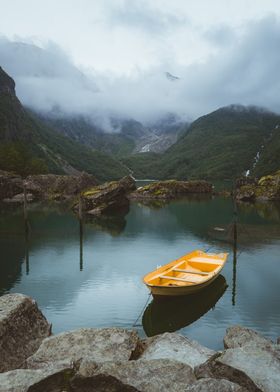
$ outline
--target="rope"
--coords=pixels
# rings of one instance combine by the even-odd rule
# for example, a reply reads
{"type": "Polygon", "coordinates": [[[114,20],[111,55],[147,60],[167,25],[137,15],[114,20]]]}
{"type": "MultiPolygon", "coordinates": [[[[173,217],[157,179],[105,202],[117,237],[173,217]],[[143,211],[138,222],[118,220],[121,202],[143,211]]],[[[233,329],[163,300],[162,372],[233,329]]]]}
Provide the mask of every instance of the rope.
{"type": "Polygon", "coordinates": [[[145,304],[136,320],[135,321],[132,325],[134,327],[138,326],[137,325],[138,320],[139,320],[143,313],[150,299],[150,297],[152,293],[151,292],[148,294],[148,298],[146,302],[145,303],[145,304]]]}

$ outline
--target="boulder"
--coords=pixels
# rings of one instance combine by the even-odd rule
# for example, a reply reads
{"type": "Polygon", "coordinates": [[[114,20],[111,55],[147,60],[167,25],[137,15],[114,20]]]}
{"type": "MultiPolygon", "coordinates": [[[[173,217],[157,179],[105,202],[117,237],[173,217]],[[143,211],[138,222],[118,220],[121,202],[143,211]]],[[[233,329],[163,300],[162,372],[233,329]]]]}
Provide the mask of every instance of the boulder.
{"type": "Polygon", "coordinates": [[[91,175],[86,173],[82,173],[78,175],[58,175],[52,174],[36,175],[32,175],[28,176],[24,182],[27,192],[32,194],[38,199],[45,199],[62,200],[67,198],[72,197],[78,194],[84,190],[89,188],[97,184],[96,179],[91,175]]]}
{"type": "Polygon", "coordinates": [[[23,181],[21,177],[5,171],[0,170],[0,200],[13,198],[16,194],[22,193],[23,189],[23,181]]]}
{"type": "Polygon", "coordinates": [[[156,359],[154,360],[141,360],[125,362],[108,362],[97,365],[90,363],[82,363],[76,378],[72,382],[74,386],[80,378],[95,380],[102,376],[109,376],[108,385],[112,377],[124,384],[133,387],[142,392],[160,392],[164,391],[173,392],[181,392],[185,390],[186,386],[195,382],[196,380],[193,371],[191,367],[183,363],[168,359],[156,359]]]}
{"type": "Polygon", "coordinates": [[[232,348],[243,347],[244,345],[251,344],[255,346],[263,346],[264,348],[274,346],[272,341],[264,337],[255,331],[248,328],[242,326],[236,325],[237,326],[232,326],[227,329],[226,334],[224,338],[224,345],[225,349],[232,348]]]}
{"type": "Polygon", "coordinates": [[[144,342],[144,350],[140,358],[147,360],[160,359],[164,358],[178,361],[186,364],[193,368],[196,366],[201,364],[208,360],[215,352],[201,345],[197,342],[189,339],[176,333],[164,333],[164,334],[155,336],[147,339],[144,342]]]}
{"type": "Polygon", "coordinates": [[[139,200],[144,199],[165,199],[169,200],[179,198],[191,194],[211,194],[213,190],[213,185],[206,181],[186,181],[169,180],[165,181],[155,182],[139,188],[134,192],[130,194],[130,198],[139,200]]]}
{"type": "Polygon", "coordinates": [[[227,334],[224,339],[226,347],[230,347],[220,354],[216,354],[205,363],[195,368],[195,373],[198,378],[203,378],[207,377],[227,379],[240,385],[251,391],[275,392],[279,391],[280,379],[280,351],[279,346],[264,338],[255,332],[242,327],[233,327],[228,329],[227,334]]]}
{"type": "MultiPolygon", "coordinates": [[[[94,216],[98,216],[115,213],[126,214],[129,209],[129,201],[126,195],[131,192],[135,187],[135,182],[131,176],[127,176],[119,181],[114,181],[103,184],[92,188],[82,193],[83,203],[83,208],[87,214],[94,216]]],[[[76,212],[78,209],[78,203],[76,203],[73,208],[76,212]]]]}
{"type": "Polygon", "coordinates": [[[276,173],[269,175],[261,177],[261,178],[258,182],[254,182],[249,184],[241,185],[236,191],[236,199],[243,201],[255,201],[253,200],[269,201],[280,200],[280,171],[277,171],[276,173]]]}
{"type": "MultiPolygon", "coordinates": [[[[3,199],[3,202],[8,203],[23,203],[24,201],[24,193],[19,193],[10,198],[7,198],[3,199]]],[[[31,202],[35,199],[34,198],[33,194],[27,192],[26,197],[27,202],[31,202]]]]}
{"type": "Polygon", "coordinates": [[[21,294],[8,294],[0,297],[0,372],[3,372],[21,367],[24,360],[34,353],[38,348],[43,339],[50,335],[51,327],[37,306],[36,302],[29,297],[21,294]]]}
{"type": "Polygon", "coordinates": [[[244,185],[236,191],[235,196],[237,200],[242,201],[251,201],[255,200],[256,195],[255,194],[255,186],[253,185],[244,185]]]}
{"type": "Polygon", "coordinates": [[[107,374],[101,374],[91,377],[75,377],[71,382],[71,392],[141,392],[141,391],[120,381],[114,377],[107,374]]]}
{"type": "Polygon", "coordinates": [[[202,379],[189,386],[185,389],[184,388],[184,392],[248,392],[248,390],[237,384],[236,384],[224,379],[217,379],[205,378],[207,379],[202,379]]]}
{"type": "Polygon", "coordinates": [[[72,377],[74,373],[72,369],[58,369],[41,369],[37,370],[21,369],[14,370],[0,374],[0,392],[56,392],[63,391],[68,382],[68,379],[72,377]]]}
{"type": "Polygon", "coordinates": [[[139,341],[138,335],[135,331],[131,331],[118,328],[107,328],[101,329],[85,328],[59,334],[48,338],[44,340],[36,353],[26,360],[26,367],[35,369],[55,364],[56,367],[61,366],[70,366],[80,363],[85,357],[89,361],[97,362],[112,361],[128,361],[137,348],[139,341]]]}

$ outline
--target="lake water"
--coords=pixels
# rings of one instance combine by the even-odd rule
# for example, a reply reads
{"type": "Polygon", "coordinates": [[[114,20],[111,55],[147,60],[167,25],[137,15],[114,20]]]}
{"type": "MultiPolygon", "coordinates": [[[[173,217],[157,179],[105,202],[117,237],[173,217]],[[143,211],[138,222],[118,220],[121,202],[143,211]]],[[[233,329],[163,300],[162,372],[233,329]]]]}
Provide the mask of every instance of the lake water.
{"type": "Polygon", "coordinates": [[[238,324],[254,329],[273,339],[280,337],[280,205],[271,203],[238,206],[238,232],[237,251],[233,253],[232,232],[233,207],[230,198],[192,198],[163,205],[156,203],[146,206],[136,202],[131,203],[130,211],[125,218],[112,219],[108,221],[88,222],[81,226],[75,216],[66,207],[55,205],[30,205],[29,218],[29,237],[25,237],[21,207],[5,207],[0,210],[0,294],[11,292],[20,292],[35,298],[44,314],[52,324],[54,333],[81,327],[101,327],[116,326],[130,328],[137,322],[136,328],[142,336],[175,330],[213,349],[222,349],[222,339],[228,326],[238,324]],[[141,280],[144,274],[194,249],[211,250],[211,252],[229,252],[229,257],[221,276],[205,291],[198,295],[165,302],[153,302],[141,280]]]}

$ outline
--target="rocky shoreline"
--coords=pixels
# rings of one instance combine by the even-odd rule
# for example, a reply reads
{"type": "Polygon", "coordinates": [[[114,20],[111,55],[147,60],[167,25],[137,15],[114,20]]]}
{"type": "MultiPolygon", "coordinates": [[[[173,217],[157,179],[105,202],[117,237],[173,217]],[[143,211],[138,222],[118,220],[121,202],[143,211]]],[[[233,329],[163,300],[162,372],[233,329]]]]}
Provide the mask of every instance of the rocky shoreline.
{"type": "Polygon", "coordinates": [[[213,186],[211,183],[202,180],[198,181],[187,181],[168,180],[162,181],[154,182],[150,184],[140,187],[129,195],[130,199],[139,200],[170,200],[180,198],[192,194],[211,194],[213,191],[213,186]]]}
{"type": "Polygon", "coordinates": [[[238,201],[247,201],[251,202],[260,201],[273,201],[280,200],[280,171],[277,171],[276,173],[262,177],[258,180],[254,178],[247,178],[241,179],[237,181],[236,188],[236,192],[235,196],[238,201]]]}
{"type": "Polygon", "coordinates": [[[21,294],[8,294],[0,297],[0,392],[110,392],[165,392],[208,392],[249,392],[253,391],[274,392],[279,391],[280,379],[280,338],[276,344],[252,330],[239,326],[229,327],[224,338],[224,351],[215,352],[177,333],[166,333],[141,340],[136,331],[117,328],[84,328],[51,336],[51,327],[34,300],[21,294]]]}

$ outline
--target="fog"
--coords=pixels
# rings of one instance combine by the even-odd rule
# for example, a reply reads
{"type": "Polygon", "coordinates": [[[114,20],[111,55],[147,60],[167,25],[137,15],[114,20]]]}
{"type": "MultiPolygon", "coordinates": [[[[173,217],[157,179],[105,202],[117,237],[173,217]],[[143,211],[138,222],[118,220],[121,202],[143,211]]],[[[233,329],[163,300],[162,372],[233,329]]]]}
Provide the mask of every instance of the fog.
{"type": "MultiPolygon", "coordinates": [[[[9,39],[3,35],[0,40],[0,65],[15,79],[17,94],[23,104],[36,110],[48,112],[55,110],[71,115],[83,114],[92,118],[105,128],[109,128],[108,117],[133,118],[142,122],[152,121],[171,112],[186,120],[191,120],[218,108],[234,103],[261,106],[280,113],[280,80],[279,76],[280,62],[280,20],[274,14],[259,20],[248,22],[239,35],[228,26],[216,26],[203,31],[203,39],[210,42],[215,48],[205,59],[182,65],[178,59],[161,58],[159,64],[152,64],[148,67],[134,68],[133,72],[121,74],[107,70],[94,69],[94,62],[91,68],[84,66],[77,66],[67,51],[53,42],[48,42],[39,46],[25,38],[9,39]],[[179,78],[167,77],[168,73],[179,78]]],[[[177,25],[182,22],[176,19],[177,25]]],[[[161,25],[153,28],[161,29],[161,25]]]]}

